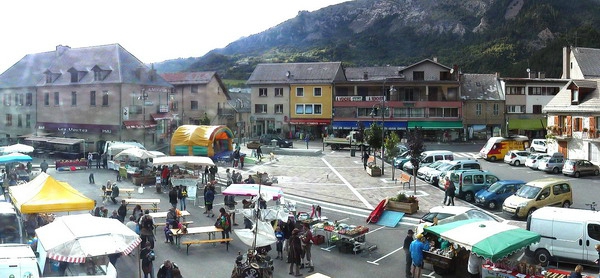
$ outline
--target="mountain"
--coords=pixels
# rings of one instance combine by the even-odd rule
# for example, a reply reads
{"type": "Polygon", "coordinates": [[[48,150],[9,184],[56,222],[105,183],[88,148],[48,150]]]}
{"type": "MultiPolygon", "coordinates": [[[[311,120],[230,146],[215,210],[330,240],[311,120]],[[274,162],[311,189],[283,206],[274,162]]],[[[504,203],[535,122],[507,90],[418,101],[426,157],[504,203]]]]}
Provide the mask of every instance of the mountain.
{"type": "Polygon", "coordinates": [[[347,66],[409,65],[426,58],[437,57],[439,62],[446,65],[459,65],[462,72],[477,73],[498,73],[505,77],[525,77],[527,67],[536,72],[545,72],[547,77],[559,78],[562,71],[562,47],[569,45],[584,47],[600,48],[600,0],[579,0],[575,1],[551,0],[356,0],[323,8],[313,12],[302,11],[295,17],[260,33],[234,41],[224,48],[213,50],[199,58],[168,60],[154,65],[159,72],[180,71],[216,71],[225,79],[247,79],[257,63],[270,62],[294,62],[341,61],[347,66]]]}

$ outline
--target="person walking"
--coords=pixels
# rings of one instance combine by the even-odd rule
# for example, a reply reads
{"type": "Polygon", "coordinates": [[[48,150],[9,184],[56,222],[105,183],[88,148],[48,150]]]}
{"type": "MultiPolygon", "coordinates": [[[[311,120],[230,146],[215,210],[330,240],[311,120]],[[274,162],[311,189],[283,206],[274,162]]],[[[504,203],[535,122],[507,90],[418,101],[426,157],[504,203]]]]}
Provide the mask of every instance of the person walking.
{"type": "Polygon", "coordinates": [[[363,152],[362,158],[363,162],[364,170],[366,170],[369,158],[369,156],[367,152],[363,152]]]}
{"type": "Polygon", "coordinates": [[[448,199],[447,205],[450,206],[450,205],[455,206],[454,201],[456,186],[455,188],[454,182],[449,179],[448,180],[448,187],[447,187],[445,195],[449,198],[448,199]]]}
{"type": "Polygon", "coordinates": [[[225,208],[221,207],[219,210],[220,213],[219,220],[221,224],[220,225],[223,231],[221,232],[222,234],[222,239],[229,238],[230,238],[231,226],[231,220],[230,215],[226,212],[225,208]]]}
{"type": "Polygon", "coordinates": [[[47,173],[48,165],[48,164],[45,159],[44,159],[40,165],[40,168],[42,172],[47,173]]]}
{"type": "Polygon", "coordinates": [[[88,179],[89,179],[89,183],[91,184],[95,184],[95,182],[94,173],[92,173],[94,172],[90,173],[88,179]]]}
{"type": "Polygon", "coordinates": [[[216,175],[218,171],[218,168],[214,165],[210,167],[209,170],[210,177],[210,181],[212,181],[216,180],[216,175]]]}
{"type": "Polygon", "coordinates": [[[178,266],[174,263],[169,260],[166,260],[159,268],[158,272],[157,273],[157,278],[174,278],[175,276],[173,275],[174,269],[178,269],[178,266]]]}
{"type": "Polygon", "coordinates": [[[125,219],[127,215],[127,205],[125,200],[122,200],[120,205],[117,211],[118,215],[120,221],[124,223],[125,219]]]}
{"type": "Polygon", "coordinates": [[[176,187],[172,187],[168,194],[169,198],[169,202],[171,205],[171,206],[176,208],[177,207],[178,197],[178,190],[179,186],[174,186],[176,187]]]}
{"type": "Polygon", "coordinates": [[[261,161],[262,159],[263,154],[262,151],[261,146],[259,145],[256,150],[256,154],[258,161],[261,161]]]}
{"type": "Polygon", "coordinates": [[[207,212],[207,217],[214,217],[214,214],[212,210],[213,209],[214,195],[214,186],[211,184],[207,186],[207,189],[204,197],[205,201],[205,204],[207,212]]]}
{"type": "Polygon", "coordinates": [[[119,187],[115,184],[112,185],[111,199],[113,203],[114,204],[116,205],[117,204],[117,200],[116,199],[119,195],[119,187]]]}
{"type": "MultiPolygon", "coordinates": [[[[277,240],[276,243],[277,256],[276,259],[284,260],[283,259],[283,245],[285,240],[284,235],[284,234],[281,230],[281,226],[282,224],[278,225],[277,226],[274,233],[277,240]]],[[[281,220],[280,223],[282,223],[281,220]]]]}
{"type": "Polygon", "coordinates": [[[141,264],[142,266],[142,270],[144,274],[144,278],[154,278],[153,265],[153,261],[154,261],[156,257],[153,250],[150,242],[146,242],[143,248],[140,253],[141,264]]]}
{"type": "Polygon", "coordinates": [[[150,212],[147,208],[144,215],[141,218],[139,222],[140,228],[140,237],[142,241],[141,243],[143,247],[146,243],[147,242],[151,243],[151,249],[154,249],[154,229],[155,225],[153,217],[149,214],[150,212]]]}
{"type": "Polygon", "coordinates": [[[88,169],[91,169],[93,161],[93,154],[90,152],[89,151],[87,158],[88,169]]]}
{"type": "Polygon", "coordinates": [[[289,275],[302,276],[300,272],[300,266],[302,255],[302,250],[301,241],[299,237],[299,230],[295,227],[290,237],[289,252],[291,261],[289,269],[289,275]]]}
{"type": "Polygon", "coordinates": [[[303,228],[304,232],[301,238],[302,242],[303,254],[304,255],[306,264],[304,263],[301,264],[300,268],[308,267],[309,269],[309,273],[314,271],[314,266],[312,262],[311,250],[313,242],[313,235],[310,229],[310,227],[308,223],[303,223],[303,228]]]}
{"type": "Polygon", "coordinates": [[[412,262],[412,276],[410,277],[416,278],[421,277],[421,273],[424,263],[423,251],[429,249],[429,242],[427,242],[423,234],[418,234],[415,240],[411,243],[409,248],[410,250],[412,262]]]}
{"type": "Polygon", "coordinates": [[[403,248],[405,252],[406,263],[405,270],[406,277],[412,277],[411,269],[412,265],[412,259],[410,251],[410,246],[413,240],[414,231],[411,229],[409,229],[407,235],[404,240],[403,247],[403,248]]]}

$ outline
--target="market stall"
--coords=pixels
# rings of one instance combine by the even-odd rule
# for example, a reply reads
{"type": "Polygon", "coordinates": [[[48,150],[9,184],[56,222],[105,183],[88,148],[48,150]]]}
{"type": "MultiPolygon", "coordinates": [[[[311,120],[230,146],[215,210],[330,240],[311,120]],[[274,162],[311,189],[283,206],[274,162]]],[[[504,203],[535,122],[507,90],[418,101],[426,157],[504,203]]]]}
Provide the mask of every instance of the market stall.
{"type": "Polygon", "coordinates": [[[9,191],[10,197],[15,206],[20,212],[25,214],[36,213],[65,212],[74,211],[88,211],[94,209],[94,200],[90,199],[65,182],[58,181],[52,177],[45,173],[40,173],[37,177],[25,184],[16,186],[10,186],[9,191]]]}
{"type": "Polygon", "coordinates": [[[171,166],[177,166],[177,171],[171,174],[171,184],[174,186],[185,186],[188,193],[188,200],[196,202],[198,185],[202,182],[202,167],[213,166],[215,165],[212,159],[208,157],[192,156],[165,156],[163,157],[158,157],[153,159],[152,164],[155,167],[159,168],[164,165],[171,166]]]}
{"type": "Polygon", "coordinates": [[[126,255],[132,252],[141,242],[140,236],[116,219],[96,217],[89,214],[80,214],[59,217],[51,223],[36,229],[37,243],[37,250],[39,254],[38,263],[43,273],[43,277],[59,276],[54,265],[60,265],[64,270],[63,276],[72,276],[117,277],[116,269],[109,261],[108,256],[120,253],[126,255]]]}
{"type": "MultiPolygon", "coordinates": [[[[134,185],[154,184],[155,180],[155,174],[152,170],[151,164],[149,160],[156,158],[155,154],[147,150],[136,147],[130,147],[124,149],[115,155],[113,157],[113,163],[119,163],[119,168],[120,176],[131,179],[134,185]]],[[[118,147],[119,143],[115,145],[108,148],[118,147]]],[[[122,144],[125,146],[133,146],[131,145],[122,144]]]]}
{"type": "Polygon", "coordinates": [[[490,269],[496,272],[493,277],[497,274],[503,277],[541,277],[541,268],[537,267],[530,269],[531,265],[523,266],[524,262],[517,262],[507,257],[540,240],[540,235],[536,233],[515,226],[487,220],[477,219],[469,219],[424,228],[426,234],[436,245],[424,253],[425,261],[432,264],[436,273],[442,274],[449,273],[459,268],[466,269],[465,254],[468,259],[469,251],[486,260],[482,267],[484,273],[490,269]],[[520,272],[525,268],[532,271],[520,272]],[[436,237],[442,240],[436,240],[429,235],[436,237]]]}

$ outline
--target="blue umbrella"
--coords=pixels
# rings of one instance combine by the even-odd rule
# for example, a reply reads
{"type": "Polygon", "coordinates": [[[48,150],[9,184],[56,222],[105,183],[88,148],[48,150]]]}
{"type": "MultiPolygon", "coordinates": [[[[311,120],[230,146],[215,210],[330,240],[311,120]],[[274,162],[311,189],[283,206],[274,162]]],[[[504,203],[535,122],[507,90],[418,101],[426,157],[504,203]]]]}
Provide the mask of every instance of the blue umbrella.
{"type": "Polygon", "coordinates": [[[0,164],[3,164],[17,162],[28,162],[32,161],[32,158],[30,156],[19,153],[11,153],[9,154],[0,156],[0,164]]]}

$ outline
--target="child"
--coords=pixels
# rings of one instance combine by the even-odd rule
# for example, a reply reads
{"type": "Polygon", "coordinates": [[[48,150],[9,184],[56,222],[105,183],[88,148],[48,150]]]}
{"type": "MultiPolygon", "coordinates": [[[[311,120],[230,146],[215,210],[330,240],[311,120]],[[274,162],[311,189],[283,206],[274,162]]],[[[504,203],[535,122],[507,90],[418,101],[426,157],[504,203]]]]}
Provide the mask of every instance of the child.
{"type": "Polygon", "coordinates": [[[173,231],[172,233],[171,229],[181,229],[181,224],[176,220],[174,220],[169,223],[166,224],[165,227],[164,231],[166,240],[165,239],[165,243],[169,243],[173,244],[174,243],[173,236],[173,231]]]}
{"type": "Polygon", "coordinates": [[[283,259],[283,253],[282,255],[283,249],[284,235],[280,228],[279,224],[276,228],[275,233],[276,239],[277,237],[276,245],[277,255],[276,259],[284,260],[283,259]]]}

